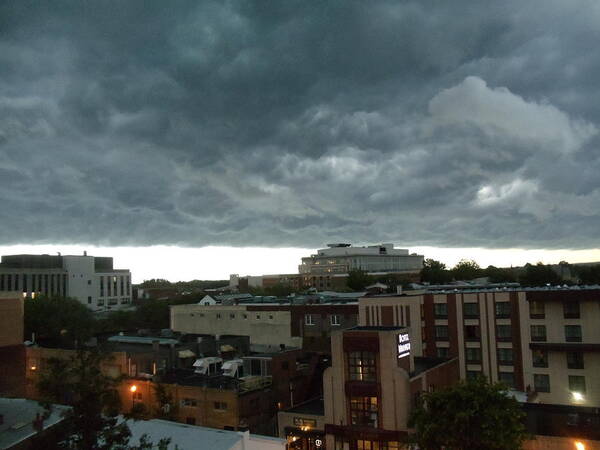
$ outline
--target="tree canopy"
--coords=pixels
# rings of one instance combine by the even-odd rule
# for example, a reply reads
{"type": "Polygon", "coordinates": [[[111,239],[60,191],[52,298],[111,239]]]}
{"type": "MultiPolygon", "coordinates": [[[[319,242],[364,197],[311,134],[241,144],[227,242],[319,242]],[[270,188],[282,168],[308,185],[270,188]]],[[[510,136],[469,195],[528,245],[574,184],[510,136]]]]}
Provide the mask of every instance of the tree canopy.
{"type": "Polygon", "coordinates": [[[424,265],[421,271],[421,280],[428,283],[435,284],[442,284],[447,283],[451,281],[452,275],[447,269],[445,264],[439,261],[429,258],[424,260],[424,265]]]}
{"type": "Polygon", "coordinates": [[[46,297],[40,296],[35,298],[26,298],[24,304],[24,325],[25,339],[31,339],[32,333],[35,333],[36,338],[53,342],[61,345],[72,346],[77,342],[81,343],[93,336],[95,319],[92,312],[84,305],[75,299],[62,297],[46,297]]]}
{"type": "Polygon", "coordinates": [[[520,450],[522,442],[528,437],[523,423],[524,415],[517,401],[506,393],[504,384],[489,384],[485,378],[479,377],[478,379],[462,382],[446,389],[423,394],[418,405],[412,413],[408,424],[416,430],[411,439],[423,450],[438,450],[442,448],[449,450],[520,450]]]}
{"type": "Polygon", "coordinates": [[[555,272],[551,266],[539,262],[535,265],[529,264],[525,265],[525,271],[519,277],[519,282],[524,286],[543,286],[547,284],[556,285],[562,283],[563,280],[559,274],[555,272]]]}
{"type": "Polygon", "coordinates": [[[453,267],[452,271],[452,275],[455,280],[471,280],[482,276],[483,274],[481,269],[477,262],[473,260],[462,259],[453,267]]]}
{"type": "Polygon", "coordinates": [[[360,291],[364,290],[364,288],[372,283],[372,277],[368,275],[366,271],[360,270],[351,270],[348,275],[347,284],[350,289],[354,291],[360,291]]]}

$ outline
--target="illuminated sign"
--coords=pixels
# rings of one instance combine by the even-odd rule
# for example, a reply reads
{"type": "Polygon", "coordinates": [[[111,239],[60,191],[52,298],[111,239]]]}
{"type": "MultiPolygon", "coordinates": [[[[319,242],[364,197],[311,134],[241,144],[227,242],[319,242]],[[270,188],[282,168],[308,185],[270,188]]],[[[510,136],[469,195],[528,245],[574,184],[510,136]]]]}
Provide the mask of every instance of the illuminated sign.
{"type": "Polygon", "coordinates": [[[398,359],[408,356],[410,353],[411,344],[410,343],[409,334],[407,333],[402,333],[398,335],[398,359]]]}
{"type": "Polygon", "coordinates": [[[316,427],[316,420],[312,419],[307,419],[299,417],[294,417],[293,420],[294,425],[300,427],[316,427]]]}
{"type": "Polygon", "coordinates": [[[317,448],[321,448],[323,443],[324,442],[320,439],[316,439],[315,441],[315,445],[317,448]]]}

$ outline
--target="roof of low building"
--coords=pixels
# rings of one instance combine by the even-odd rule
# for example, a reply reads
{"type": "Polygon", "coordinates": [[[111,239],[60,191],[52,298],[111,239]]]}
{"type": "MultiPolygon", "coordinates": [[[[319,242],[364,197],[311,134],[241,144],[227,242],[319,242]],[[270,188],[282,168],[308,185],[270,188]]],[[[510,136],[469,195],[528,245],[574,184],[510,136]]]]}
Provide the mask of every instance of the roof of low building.
{"type": "MultiPolygon", "coordinates": [[[[0,448],[10,448],[34,436],[37,432],[34,427],[34,423],[37,414],[43,415],[45,411],[43,407],[36,401],[19,398],[0,398],[0,413],[3,417],[3,421],[0,425],[0,448]]],[[[43,429],[50,428],[63,420],[62,413],[68,409],[68,406],[58,405],[53,405],[52,411],[49,416],[43,422],[43,429]]]]}
{"type": "Polygon", "coordinates": [[[154,343],[152,342],[158,341],[159,345],[176,345],[180,343],[177,339],[158,337],[136,336],[126,336],[116,335],[108,338],[108,341],[113,342],[120,343],[143,344],[150,345],[154,343]]]}
{"type": "Polygon", "coordinates": [[[215,429],[156,419],[147,421],[127,421],[132,434],[132,443],[136,444],[144,434],[148,436],[149,440],[156,444],[161,438],[170,438],[171,440],[168,446],[169,450],[177,448],[183,449],[214,450],[227,450],[240,448],[257,449],[262,448],[274,449],[278,448],[285,449],[286,441],[282,439],[257,435],[241,432],[215,429]],[[241,445],[241,441],[250,441],[241,445]]]}

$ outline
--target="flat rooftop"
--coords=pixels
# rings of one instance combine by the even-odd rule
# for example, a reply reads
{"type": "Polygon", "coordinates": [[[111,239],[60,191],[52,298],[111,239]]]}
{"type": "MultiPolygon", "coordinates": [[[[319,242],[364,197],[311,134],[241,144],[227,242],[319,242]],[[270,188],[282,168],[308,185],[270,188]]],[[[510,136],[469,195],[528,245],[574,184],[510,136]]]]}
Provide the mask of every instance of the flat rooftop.
{"type": "MultiPolygon", "coordinates": [[[[13,447],[19,443],[34,436],[37,432],[34,427],[34,422],[37,414],[43,415],[45,411],[43,407],[36,401],[18,398],[0,398],[0,413],[3,417],[3,422],[0,426],[0,448],[4,449],[13,447]]],[[[52,412],[48,418],[43,421],[43,429],[48,429],[63,420],[62,413],[69,408],[61,405],[53,405],[52,412]]]]}

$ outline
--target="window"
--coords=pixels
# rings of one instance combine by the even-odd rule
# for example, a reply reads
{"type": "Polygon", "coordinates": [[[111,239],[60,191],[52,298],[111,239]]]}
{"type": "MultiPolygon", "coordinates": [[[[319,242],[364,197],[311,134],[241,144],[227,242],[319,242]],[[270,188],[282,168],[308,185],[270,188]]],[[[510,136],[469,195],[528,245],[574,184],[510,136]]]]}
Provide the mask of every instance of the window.
{"type": "Polygon", "coordinates": [[[378,404],[377,397],[350,397],[350,406],[351,424],[359,426],[378,427],[378,404]]]}
{"type": "Polygon", "coordinates": [[[435,318],[442,319],[446,319],[448,316],[448,310],[447,303],[435,303],[434,306],[434,310],[435,318]]]}
{"type": "Polygon", "coordinates": [[[533,350],[532,355],[533,367],[547,368],[548,366],[548,354],[546,350],[533,350]]]}
{"type": "MultiPolygon", "coordinates": [[[[375,441],[359,439],[356,442],[356,450],[399,450],[401,447],[398,441],[375,441]]],[[[339,448],[342,449],[343,445],[339,447],[335,447],[335,450],[339,448]]],[[[404,448],[404,445],[401,446],[404,448]]]]}
{"type": "Polygon", "coordinates": [[[91,304],[92,302],[92,297],[90,296],[89,295],[87,300],[88,304],[91,304]]]}
{"type": "Polygon", "coordinates": [[[439,325],[441,326],[435,326],[435,339],[438,340],[448,340],[448,326],[444,325],[439,325]]]}
{"type": "Polygon", "coordinates": [[[242,314],[242,318],[246,320],[248,317],[248,315],[246,314],[242,314]]]}
{"type": "Polygon", "coordinates": [[[546,327],[543,325],[531,325],[531,340],[535,342],[545,342],[546,340],[546,327]]]}
{"type": "Polygon", "coordinates": [[[356,352],[350,352],[348,355],[348,372],[350,380],[365,381],[376,381],[376,366],[375,355],[373,352],[360,351],[356,352]]]}
{"type": "Polygon", "coordinates": [[[539,301],[529,301],[529,306],[530,318],[534,319],[545,318],[545,304],[539,301]]]}
{"type": "Polygon", "coordinates": [[[535,391],[540,392],[550,392],[550,384],[549,375],[545,374],[534,374],[534,385],[535,391]]]}
{"type": "Polygon", "coordinates": [[[197,407],[197,400],[192,398],[184,398],[181,402],[181,406],[190,407],[197,407]]]}
{"type": "Polygon", "coordinates": [[[225,402],[216,401],[215,403],[214,401],[214,409],[217,410],[222,411],[227,410],[227,403],[225,402]]]}
{"type": "Polygon", "coordinates": [[[97,301],[97,305],[99,306],[103,306],[104,304],[104,300],[102,299],[98,299],[97,301]]]}
{"type": "Polygon", "coordinates": [[[256,314],[256,319],[258,320],[262,319],[261,318],[260,314],[256,314]]]}
{"type": "Polygon", "coordinates": [[[330,324],[333,326],[339,326],[340,324],[340,316],[338,315],[330,315],[330,324]]]}
{"type": "Polygon", "coordinates": [[[465,339],[471,341],[479,341],[480,339],[480,329],[478,325],[469,325],[465,326],[465,339]]]}
{"type": "Polygon", "coordinates": [[[564,302],[563,304],[563,308],[564,318],[580,318],[580,305],[578,301],[573,301],[569,302],[564,302]]]}
{"type": "Polygon", "coordinates": [[[309,314],[305,314],[305,325],[313,325],[315,324],[313,315],[309,314]]]}
{"type": "Polygon", "coordinates": [[[472,348],[468,347],[465,349],[466,361],[469,363],[477,363],[481,362],[481,349],[479,348],[472,348]]]}
{"type": "Polygon", "coordinates": [[[510,317],[511,311],[511,306],[510,302],[496,302],[495,305],[495,314],[497,318],[506,318],[510,317]]]}
{"type": "Polygon", "coordinates": [[[274,317],[273,314],[269,314],[269,320],[273,320],[274,317]]]}
{"type": "Polygon", "coordinates": [[[221,319],[221,314],[219,313],[216,314],[216,319],[221,319]]]}
{"type": "Polygon", "coordinates": [[[142,401],[143,397],[142,393],[140,392],[137,392],[133,393],[133,399],[135,400],[142,401]]]}
{"type": "Polygon", "coordinates": [[[567,365],[569,369],[584,369],[584,357],[582,352],[568,352],[566,353],[567,359],[567,365]]]}
{"type": "Polygon", "coordinates": [[[464,303],[463,308],[464,317],[467,318],[475,318],[479,317],[479,310],[478,303],[464,303]]]}
{"type": "Polygon", "coordinates": [[[513,363],[513,350],[509,348],[498,348],[497,351],[498,363],[501,365],[512,365],[513,363]]]}
{"type": "Polygon", "coordinates": [[[116,298],[112,298],[108,300],[108,304],[111,305],[115,305],[119,302],[118,301],[116,298]]]}
{"type": "Polygon", "coordinates": [[[90,285],[91,285],[91,280],[87,280],[87,284],[90,285]]]}
{"type": "Polygon", "coordinates": [[[582,340],[582,335],[581,326],[579,325],[566,325],[565,328],[565,338],[567,342],[581,342],[582,340]]]}
{"type": "Polygon", "coordinates": [[[583,376],[577,376],[569,375],[568,379],[569,383],[569,390],[572,392],[585,393],[586,391],[585,377],[583,376]]]}
{"type": "Polygon", "coordinates": [[[496,328],[497,340],[502,341],[508,341],[512,340],[512,334],[511,325],[497,325],[496,328]]]}
{"type": "Polygon", "coordinates": [[[230,319],[235,319],[235,315],[234,313],[230,313],[229,315],[230,319]]]}
{"type": "Polygon", "coordinates": [[[514,373],[510,372],[499,372],[499,381],[505,384],[510,388],[514,388],[515,384],[515,380],[514,373]]]}
{"type": "Polygon", "coordinates": [[[447,358],[448,356],[449,348],[445,347],[437,347],[436,352],[438,358],[447,358]]]}

